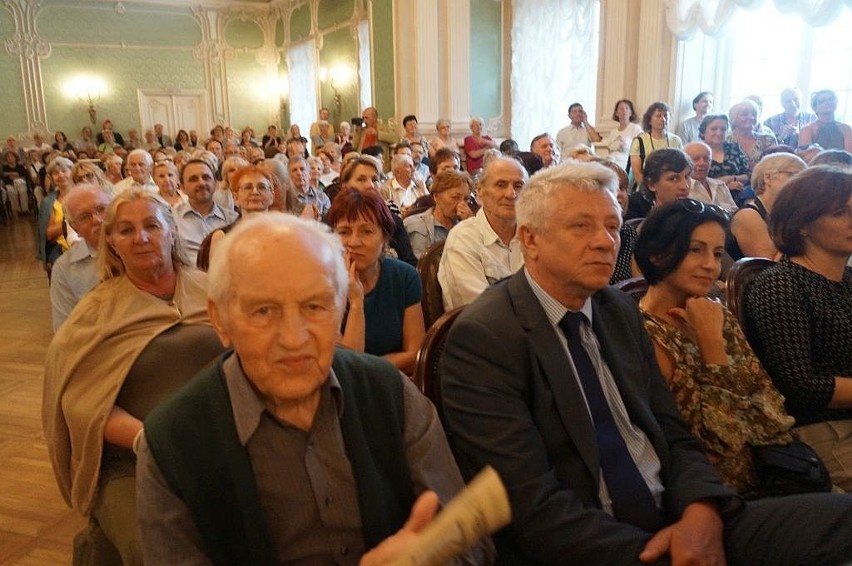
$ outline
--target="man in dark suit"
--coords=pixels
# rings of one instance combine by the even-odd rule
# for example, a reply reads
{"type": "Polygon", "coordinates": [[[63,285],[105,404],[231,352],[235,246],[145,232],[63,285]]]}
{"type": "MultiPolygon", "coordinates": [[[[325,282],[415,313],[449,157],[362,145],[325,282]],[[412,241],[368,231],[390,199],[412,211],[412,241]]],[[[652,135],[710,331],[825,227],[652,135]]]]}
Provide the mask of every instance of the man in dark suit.
{"type": "Polygon", "coordinates": [[[517,204],[518,233],[525,254],[525,269],[486,290],[454,323],[442,361],[442,398],[446,431],[463,474],[470,477],[488,463],[502,476],[512,504],[513,522],[496,537],[501,563],[517,564],[726,563],[835,563],[852,558],[852,541],[835,529],[852,527],[852,497],[840,495],[793,496],[746,505],[724,486],[681,418],[657,366],[654,351],[632,298],[606,286],[617,258],[621,220],[614,173],[596,164],[567,164],[536,175],[523,190],[517,204]]]}

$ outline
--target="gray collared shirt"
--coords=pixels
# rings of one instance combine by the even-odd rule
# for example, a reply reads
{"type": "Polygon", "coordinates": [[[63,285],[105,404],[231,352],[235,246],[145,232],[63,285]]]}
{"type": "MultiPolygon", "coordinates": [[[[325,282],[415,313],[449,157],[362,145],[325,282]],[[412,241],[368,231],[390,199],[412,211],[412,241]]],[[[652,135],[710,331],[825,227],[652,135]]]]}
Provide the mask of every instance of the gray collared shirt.
{"type": "Polygon", "coordinates": [[[223,228],[235,221],[238,217],[237,213],[231,210],[224,210],[215,203],[207,215],[203,215],[192,207],[189,202],[182,202],[173,208],[174,215],[178,228],[178,235],[187,258],[192,266],[196,265],[197,255],[201,244],[208,234],[218,229],[223,228]]]}
{"type": "Polygon", "coordinates": [[[84,239],[79,239],[71,245],[70,249],[55,262],[51,271],[50,294],[52,309],[53,328],[55,333],[68,316],[81,298],[100,282],[96,262],[97,252],[84,239]]]}
{"type": "MultiPolygon", "coordinates": [[[[660,476],[661,466],[659,458],[646,434],[631,422],[617,385],[608,366],[601,356],[600,345],[592,328],[593,313],[590,297],[580,310],[589,322],[581,326],[581,340],[594,366],[617,427],[628,448],[630,454],[653,496],[659,507],[664,489],[660,476]]],[[[524,267],[524,273],[534,293],[545,312],[570,364],[573,375],[581,392],[583,388],[578,376],[568,347],[567,340],[558,324],[568,310],[540,286],[524,267]]],[[[601,471],[599,478],[599,497],[605,512],[612,514],[611,500],[601,471]]]]}
{"type": "Polygon", "coordinates": [[[314,204],[317,208],[321,217],[325,215],[331,205],[329,197],[325,193],[318,189],[313,187],[308,187],[307,192],[297,191],[297,196],[299,201],[304,204],[314,204]]]}
{"type": "MultiPolygon", "coordinates": [[[[343,442],[339,419],[345,408],[338,380],[332,370],[321,390],[322,396],[311,430],[302,431],[272,415],[245,375],[235,354],[224,362],[225,382],[232,405],[237,436],[246,449],[251,462],[264,512],[281,562],[291,564],[356,564],[365,550],[355,481],[343,442]]],[[[144,436],[140,444],[137,471],[137,505],[145,562],[153,564],[205,564],[200,538],[186,506],[170,489],[149,451],[144,436]]],[[[464,485],[433,407],[408,378],[400,374],[403,384],[405,457],[416,495],[428,489],[435,490],[444,506],[464,485]]],[[[487,544],[459,562],[470,563],[491,547],[487,544]]]]}

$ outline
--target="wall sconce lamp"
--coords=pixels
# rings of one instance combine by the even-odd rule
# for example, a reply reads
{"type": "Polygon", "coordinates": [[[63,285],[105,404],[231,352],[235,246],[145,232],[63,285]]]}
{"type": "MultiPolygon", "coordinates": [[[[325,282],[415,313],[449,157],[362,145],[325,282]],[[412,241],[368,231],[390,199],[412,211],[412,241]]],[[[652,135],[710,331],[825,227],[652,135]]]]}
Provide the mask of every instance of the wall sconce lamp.
{"type": "Polygon", "coordinates": [[[107,91],[106,82],[100,77],[88,75],[81,75],[73,78],[66,82],[64,90],[69,97],[87,104],[88,115],[92,124],[97,123],[97,115],[96,104],[107,91]]]}
{"type": "Polygon", "coordinates": [[[338,63],[330,69],[323,67],[320,70],[320,80],[323,84],[327,84],[333,93],[334,117],[334,122],[339,121],[342,110],[342,97],[340,91],[346,88],[351,82],[353,74],[350,68],[338,63]]]}

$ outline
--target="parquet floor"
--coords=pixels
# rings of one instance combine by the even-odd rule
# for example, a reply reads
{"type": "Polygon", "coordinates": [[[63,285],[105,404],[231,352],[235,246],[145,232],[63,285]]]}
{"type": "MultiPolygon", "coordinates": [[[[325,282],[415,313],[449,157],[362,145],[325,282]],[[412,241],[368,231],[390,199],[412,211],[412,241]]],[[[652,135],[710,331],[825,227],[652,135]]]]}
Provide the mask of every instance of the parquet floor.
{"type": "Polygon", "coordinates": [[[42,370],[45,353],[52,335],[47,278],[35,256],[34,217],[22,217],[0,227],[0,565],[54,565],[71,564],[72,537],[86,525],[84,519],[67,507],[57,489],[48,456],[41,424],[42,370]]]}

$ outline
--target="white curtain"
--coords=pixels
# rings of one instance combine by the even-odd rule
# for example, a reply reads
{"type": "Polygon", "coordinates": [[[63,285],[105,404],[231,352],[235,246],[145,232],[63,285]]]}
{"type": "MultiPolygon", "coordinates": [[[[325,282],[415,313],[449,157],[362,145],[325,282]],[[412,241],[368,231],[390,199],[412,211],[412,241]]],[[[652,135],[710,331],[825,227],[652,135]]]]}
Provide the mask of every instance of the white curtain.
{"type": "Polygon", "coordinates": [[[546,132],[553,136],[568,123],[568,106],[574,102],[580,102],[590,117],[595,115],[596,83],[598,51],[599,0],[554,0],[544,3],[539,0],[513,0],[511,93],[513,104],[511,131],[522,150],[526,150],[533,136],[546,132]]]}
{"type": "Polygon", "coordinates": [[[359,64],[359,82],[360,88],[359,92],[360,102],[360,107],[358,111],[373,105],[372,98],[371,64],[370,49],[370,33],[368,20],[363,20],[359,22],[357,29],[358,34],[359,64]]]}
{"type": "MultiPolygon", "coordinates": [[[[754,9],[763,5],[766,0],[668,0],[667,13],[667,25],[674,35],[683,40],[689,39],[699,29],[708,36],[718,37],[726,33],[730,21],[737,9],[754,9]]],[[[852,0],[773,0],[778,10],[783,13],[795,13],[811,26],[824,26],[835,20],[844,8],[852,9],[852,0]]]]}
{"type": "Polygon", "coordinates": [[[288,50],[287,57],[289,76],[290,123],[299,125],[303,137],[308,138],[310,125],[315,121],[318,115],[317,98],[317,71],[316,52],[314,40],[292,45],[288,50]]]}

